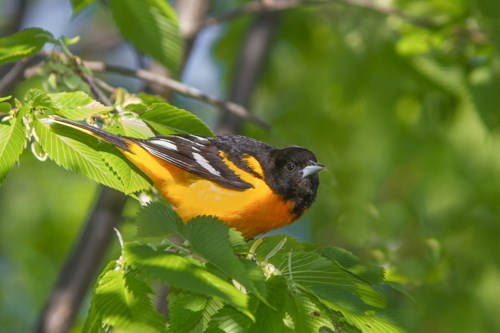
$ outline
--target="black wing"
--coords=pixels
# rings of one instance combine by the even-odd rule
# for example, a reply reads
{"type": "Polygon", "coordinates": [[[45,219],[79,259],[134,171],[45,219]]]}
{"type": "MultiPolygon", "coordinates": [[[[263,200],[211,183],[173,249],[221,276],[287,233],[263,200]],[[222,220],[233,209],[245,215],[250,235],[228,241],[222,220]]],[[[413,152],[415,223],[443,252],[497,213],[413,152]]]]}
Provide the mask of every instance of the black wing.
{"type": "Polygon", "coordinates": [[[146,150],[157,157],[182,169],[204,178],[212,181],[222,186],[233,189],[242,190],[253,187],[252,185],[242,180],[225,164],[223,159],[219,153],[219,149],[214,138],[208,138],[191,135],[174,135],[166,137],[160,137],[143,140],[134,140],[146,150]]]}

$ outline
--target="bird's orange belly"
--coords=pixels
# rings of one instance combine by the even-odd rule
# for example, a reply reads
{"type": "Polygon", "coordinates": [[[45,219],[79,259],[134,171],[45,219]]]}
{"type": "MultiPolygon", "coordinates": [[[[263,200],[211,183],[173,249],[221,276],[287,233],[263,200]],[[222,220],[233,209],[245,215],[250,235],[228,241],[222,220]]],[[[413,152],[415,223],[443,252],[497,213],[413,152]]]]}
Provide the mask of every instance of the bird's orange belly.
{"type": "MultiPolygon", "coordinates": [[[[216,216],[229,226],[238,229],[246,239],[291,223],[298,218],[291,213],[294,206],[293,202],[286,202],[271,190],[265,181],[237,168],[233,165],[227,165],[243,180],[251,184],[253,188],[242,190],[229,189],[176,167],[149,154],[143,154],[140,150],[130,153],[124,152],[125,156],[138,166],[151,180],[160,193],[174,206],[177,212],[185,223],[194,217],[202,215],[216,216]]],[[[260,165],[253,157],[248,157],[247,162],[258,174],[263,175],[260,165]]]]}

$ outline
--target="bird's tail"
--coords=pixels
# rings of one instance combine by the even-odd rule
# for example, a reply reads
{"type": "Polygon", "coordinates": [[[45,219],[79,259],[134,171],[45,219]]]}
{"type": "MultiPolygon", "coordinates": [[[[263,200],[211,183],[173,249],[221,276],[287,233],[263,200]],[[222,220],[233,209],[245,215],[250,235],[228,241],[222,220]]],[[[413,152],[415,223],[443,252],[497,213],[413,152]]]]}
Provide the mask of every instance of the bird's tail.
{"type": "Polygon", "coordinates": [[[115,146],[126,151],[130,151],[129,146],[127,143],[127,139],[118,135],[115,135],[98,128],[85,123],[75,121],[65,118],[58,116],[51,116],[50,118],[52,123],[56,123],[65,126],[70,127],[99,139],[115,146]]]}

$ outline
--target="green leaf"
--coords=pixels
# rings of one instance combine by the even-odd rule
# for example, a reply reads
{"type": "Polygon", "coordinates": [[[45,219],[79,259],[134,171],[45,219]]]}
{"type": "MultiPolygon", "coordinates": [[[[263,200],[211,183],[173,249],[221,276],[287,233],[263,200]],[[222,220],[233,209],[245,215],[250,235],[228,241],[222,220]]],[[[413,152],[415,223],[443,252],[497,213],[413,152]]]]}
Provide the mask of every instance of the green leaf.
{"type": "Polygon", "coordinates": [[[132,193],[143,190],[151,186],[149,181],[137,167],[129,161],[113,146],[75,129],[57,124],[50,126],[50,120],[45,119],[35,122],[35,129],[40,139],[40,143],[43,149],[53,161],[65,168],[82,174],[105,185],[116,189],[126,194],[132,193]]]}
{"type": "Polygon", "coordinates": [[[213,134],[207,126],[196,116],[189,112],[166,103],[155,103],[150,105],[146,112],[141,113],[140,118],[145,121],[158,132],[165,136],[178,133],[187,134],[187,133],[202,136],[213,136],[213,134]]]}
{"type": "Polygon", "coordinates": [[[136,272],[130,270],[126,272],[122,270],[109,270],[103,274],[97,282],[93,298],[94,308],[101,318],[101,321],[107,325],[117,328],[124,328],[144,332],[166,332],[166,328],[161,315],[155,311],[153,305],[149,296],[152,292],[149,287],[136,272]]]}
{"type": "Polygon", "coordinates": [[[252,282],[243,264],[239,261],[238,257],[234,255],[229,240],[227,225],[213,217],[203,216],[196,217],[189,221],[186,226],[186,238],[190,242],[194,252],[205,259],[211,264],[218,268],[223,273],[242,284],[246,289],[262,295],[266,290],[257,290],[255,286],[252,282]]]}
{"type": "Polygon", "coordinates": [[[48,95],[52,102],[51,105],[57,109],[56,113],[66,118],[74,120],[81,120],[93,115],[109,111],[113,108],[101,104],[85,93],[81,91],[77,91],[75,92],[65,92],[49,94],[48,95]]]}
{"type": "Polygon", "coordinates": [[[118,152],[116,148],[106,143],[101,144],[98,151],[100,156],[120,181],[121,185],[120,190],[126,194],[129,194],[141,191],[151,187],[149,180],[135,165],[118,152]]]}
{"type": "Polygon", "coordinates": [[[147,139],[155,136],[154,132],[151,129],[144,121],[137,117],[136,113],[125,112],[114,115],[112,119],[115,126],[109,126],[105,129],[114,134],[118,134],[123,136],[127,136],[140,139],[147,139]]]}
{"type": "MultiPolygon", "coordinates": [[[[110,163],[105,161],[101,155],[101,151],[111,149],[109,144],[99,143],[95,138],[70,128],[59,126],[50,126],[48,121],[35,118],[34,123],[34,128],[39,140],[41,146],[51,159],[59,165],[69,170],[82,174],[107,186],[123,191],[125,187],[119,177],[124,175],[117,174],[121,168],[116,166],[110,166],[110,163]],[[63,133],[73,136],[72,137],[60,135],[63,133]],[[59,132],[55,132],[58,128],[59,132]]],[[[117,150],[115,154],[120,154],[117,150]]]]}
{"type": "Polygon", "coordinates": [[[84,9],[95,2],[95,0],[71,0],[71,4],[73,9],[73,16],[75,16],[81,12],[84,9]]]}
{"type": "Polygon", "coordinates": [[[172,234],[172,233],[185,238],[185,225],[175,211],[170,206],[160,202],[152,202],[142,209],[140,211],[136,219],[137,231],[137,236],[142,238],[151,237],[163,237],[172,234]]]}
{"type": "Polygon", "coordinates": [[[18,60],[35,54],[43,47],[45,43],[55,41],[51,33],[40,28],[28,28],[15,33],[7,37],[0,38],[0,64],[17,61],[18,60]]]}
{"type": "MultiPolygon", "coordinates": [[[[2,116],[2,114],[7,114],[11,109],[11,104],[7,102],[0,102],[0,116],[2,116]]],[[[1,122],[1,118],[0,120],[1,122]]]]}
{"type": "Polygon", "coordinates": [[[289,236],[283,235],[274,235],[261,239],[257,239],[252,243],[251,250],[254,254],[256,259],[260,262],[269,262],[275,265],[279,264],[285,260],[287,255],[291,251],[303,251],[303,246],[294,238],[289,236]],[[279,251],[275,250],[279,249],[279,251]]]}
{"type": "Polygon", "coordinates": [[[7,96],[3,97],[0,97],[0,102],[4,102],[10,100],[12,96],[7,96]]]}
{"type": "Polygon", "coordinates": [[[232,285],[206,270],[204,266],[194,259],[167,252],[155,250],[148,246],[137,244],[126,244],[124,251],[124,257],[127,263],[141,271],[174,287],[211,297],[216,297],[228,304],[234,307],[249,317],[254,319],[248,308],[248,296],[241,292],[232,285]]]}
{"type": "Polygon", "coordinates": [[[357,328],[364,333],[402,333],[406,331],[397,325],[390,320],[383,317],[374,312],[356,313],[343,309],[341,311],[343,315],[347,322],[357,328]]]}
{"type": "Polygon", "coordinates": [[[57,105],[55,104],[54,103],[46,92],[40,89],[33,88],[33,89],[28,90],[24,97],[25,102],[31,105],[31,107],[36,108],[42,108],[46,109],[53,110],[57,109],[57,105]]]}
{"type": "Polygon", "coordinates": [[[170,316],[169,327],[172,331],[181,333],[191,331],[203,318],[203,314],[210,300],[206,297],[185,292],[169,292],[169,314],[170,316]]]}
{"type": "Polygon", "coordinates": [[[101,281],[102,277],[110,271],[114,269],[117,263],[113,260],[108,263],[103,270],[99,275],[96,282],[92,296],[89,309],[88,314],[82,329],[82,332],[86,333],[87,332],[101,332],[104,327],[103,319],[101,313],[97,307],[96,309],[96,292],[98,283],[101,281]]]}
{"type": "MultiPolygon", "coordinates": [[[[270,304],[270,306],[258,301],[256,310],[254,311],[256,320],[251,326],[249,333],[272,332],[282,332],[289,331],[285,325],[283,320],[289,299],[289,295],[286,280],[283,276],[272,276],[266,281],[266,285],[268,292],[268,297],[270,304]]],[[[256,303],[257,299],[251,299],[256,303]]]]}
{"type": "Polygon", "coordinates": [[[269,292],[269,298],[273,306],[271,307],[259,301],[255,296],[251,298],[251,307],[257,321],[253,322],[239,313],[229,306],[225,306],[218,311],[210,320],[206,333],[227,332],[235,333],[244,332],[253,332],[257,333],[264,332],[271,332],[276,333],[289,331],[284,324],[283,319],[287,305],[288,299],[288,291],[285,278],[278,276],[273,276],[266,281],[267,288],[269,292]]]}
{"type": "MultiPolygon", "coordinates": [[[[252,323],[250,319],[234,309],[234,308],[228,306],[224,306],[216,313],[211,317],[206,330],[204,333],[246,333],[250,327],[252,323]]],[[[273,331],[260,331],[263,332],[275,332],[273,331]]]]}
{"type": "Polygon", "coordinates": [[[29,106],[24,106],[19,109],[15,118],[0,122],[0,183],[4,180],[7,174],[17,161],[23,150],[26,142],[25,126],[23,122],[23,116],[29,112],[29,106]]]}
{"type": "Polygon", "coordinates": [[[328,315],[328,313],[321,304],[317,304],[312,297],[311,297],[306,293],[299,292],[294,294],[291,301],[290,313],[292,317],[295,327],[295,331],[300,332],[320,332],[320,329],[329,328],[332,332],[334,329],[333,324],[328,315]]]}
{"type": "Polygon", "coordinates": [[[243,236],[239,231],[234,228],[229,228],[229,241],[233,252],[237,254],[247,254],[249,250],[248,244],[246,242],[243,236]]]}
{"type": "Polygon", "coordinates": [[[135,47],[142,52],[150,56],[174,73],[178,72],[180,62],[181,58],[182,46],[179,30],[177,17],[169,2],[162,0],[146,0],[142,1],[130,0],[111,0],[109,3],[114,19],[123,36],[132,42],[135,47]]]}
{"type": "Polygon", "coordinates": [[[290,284],[297,286],[303,289],[310,290],[322,299],[328,300],[334,303],[341,301],[350,301],[356,303],[356,305],[362,305],[355,292],[354,278],[344,271],[342,267],[315,253],[307,252],[289,252],[288,254],[277,267],[278,271],[287,278],[290,284]]]}

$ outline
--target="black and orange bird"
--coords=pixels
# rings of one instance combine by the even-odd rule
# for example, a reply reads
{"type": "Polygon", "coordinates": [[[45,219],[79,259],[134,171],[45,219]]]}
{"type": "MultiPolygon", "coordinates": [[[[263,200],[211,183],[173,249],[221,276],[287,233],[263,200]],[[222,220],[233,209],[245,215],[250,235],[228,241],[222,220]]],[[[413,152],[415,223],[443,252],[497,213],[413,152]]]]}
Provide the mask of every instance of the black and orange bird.
{"type": "Polygon", "coordinates": [[[227,135],[211,137],[203,137],[185,134],[139,139],[111,134],[97,127],[57,116],[52,116],[52,122],[73,128],[115,146],[119,151],[149,178],[160,194],[171,203],[181,218],[185,223],[195,216],[204,215],[216,216],[228,225],[240,231],[247,239],[294,222],[305,213],[315,200],[319,183],[318,172],[325,168],[318,164],[315,155],[309,150],[299,147],[290,147],[278,149],[257,140],[238,135],[227,135]]]}

